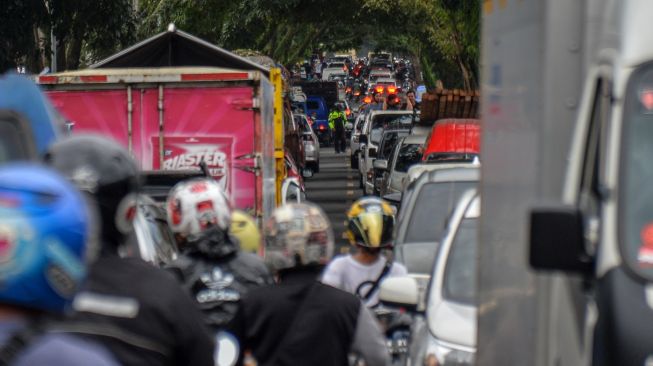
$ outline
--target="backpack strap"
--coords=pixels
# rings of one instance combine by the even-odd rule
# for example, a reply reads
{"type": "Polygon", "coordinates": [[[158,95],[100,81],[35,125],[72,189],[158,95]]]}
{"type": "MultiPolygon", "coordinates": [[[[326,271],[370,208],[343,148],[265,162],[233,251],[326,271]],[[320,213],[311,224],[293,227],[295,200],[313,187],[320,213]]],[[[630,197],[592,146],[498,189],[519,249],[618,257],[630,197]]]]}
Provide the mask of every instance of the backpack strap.
{"type": "Polygon", "coordinates": [[[30,321],[26,326],[15,331],[8,339],[2,347],[0,347],[0,366],[10,366],[18,356],[38,338],[47,332],[47,325],[41,321],[30,321]]]}
{"type": "Polygon", "coordinates": [[[377,278],[373,281],[365,281],[360,284],[359,285],[356,290],[355,293],[358,297],[365,301],[369,300],[379,286],[381,281],[389,272],[393,264],[393,260],[387,260],[382,270],[377,278]],[[360,293],[364,285],[372,285],[365,295],[363,295],[360,293]]]}

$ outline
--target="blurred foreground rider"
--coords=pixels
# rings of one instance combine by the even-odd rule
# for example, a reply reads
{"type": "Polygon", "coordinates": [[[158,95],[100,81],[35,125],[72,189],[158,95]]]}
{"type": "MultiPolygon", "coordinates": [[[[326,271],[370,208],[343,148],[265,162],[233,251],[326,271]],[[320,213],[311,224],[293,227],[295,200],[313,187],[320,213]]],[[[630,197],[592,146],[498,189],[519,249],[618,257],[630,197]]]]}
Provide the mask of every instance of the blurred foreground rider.
{"type": "Polygon", "coordinates": [[[357,295],[370,307],[378,305],[378,291],[381,280],[387,277],[406,274],[408,270],[402,265],[388,260],[382,255],[381,250],[392,246],[392,237],[395,219],[393,210],[387,202],[377,197],[364,197],[354,202],[347,214],[347,235],[351,244],[357,247],[357,253],[338,257],[330,263],[324,272],[322,282],[336,287],[357,295]]]}
{"type": "Polygon", "coordinates": [[[261,235],[256,223],[252,216],[243,211],[236,209],[232,211],[232,220],[229,231],[231,235],[238,239],[241,250],[255,254],[259,253],[261,245],[261,235]]]}
{"type": "Polygon", "coordinates": [[[278,285],[268,286],[251,290],[244,298],[238,312],[231,325],[231,330],[240,340],[242,349],[250,351],[259,366],[296,365],[327,366],[347,366],[350,352],[356,353],[364,359],[367,366],[379,366],[388,364],[388,353],[383,336],[374,317],[357,297],[317,281],[320,271],[333,253],[333,234],[328,219],[319,207],[311,204],[289,204],[276,209],[266,227],[266,262],[274,269],[278,285]]]}
{"type": "Polygon", "coordinates": [[[135,163],[124,149],[112,141],[100,137],[77,135],[54,144],[46,155],[45,160],[75,183],[79,189],[90,194],[99,209],[101,225],[101,247],[100,258],[91,266],[85,290],[76,297],[73,306],[77,313],[74,318],[87,325],[76,331],[93,337],[108,347],[124,365],[213,365],[214,342],[194,301],[182,289],[172,275],[137,258],[121,258],[117,253],[132,225],[138,184],[139,172],[135,163]]]}
{"type": "Polygon", "coordinates": [[[204,313],[209,326],[216,332],[222,330],[235,314],[242,296],[251,288],[272,283],[272,278],[260,257],[254,254],[241,251],[238,245],[230,238],[229,231],[232,213],[228,200],[219,183],[212,179],[198,178],[178,183],[170,192],[166,203],[168,222],[177,239],[182,255],[167,267],[176,274],[186,290],[197,302],[204,313]]]}
{"type": "Polygon", "coordinates": [[[87,262],[93,260],[97,254],[89,212],[81,194],[67,181],[55,173],[42,167],[27,165],[11,165],[0,168],[0,281],[3,285],[0,289],[0,365],[118,365],[110,354],[99,346],[65,331],[66,324],[51,319],[67,311],[79,285],[84,280],[87,262]]]}

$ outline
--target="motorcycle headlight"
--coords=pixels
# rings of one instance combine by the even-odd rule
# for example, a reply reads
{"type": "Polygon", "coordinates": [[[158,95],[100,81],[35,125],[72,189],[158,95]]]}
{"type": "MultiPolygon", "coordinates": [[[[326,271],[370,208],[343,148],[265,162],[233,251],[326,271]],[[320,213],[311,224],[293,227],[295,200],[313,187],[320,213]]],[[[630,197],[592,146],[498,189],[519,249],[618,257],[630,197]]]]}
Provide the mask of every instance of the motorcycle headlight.
{"type": "Polygon", "coordinates": [[[438,340],[430,336],[429,345],[423,361],[424,366],[470,366],[474,364],[475,351],[467,347],[456,345],[438,340]]]}

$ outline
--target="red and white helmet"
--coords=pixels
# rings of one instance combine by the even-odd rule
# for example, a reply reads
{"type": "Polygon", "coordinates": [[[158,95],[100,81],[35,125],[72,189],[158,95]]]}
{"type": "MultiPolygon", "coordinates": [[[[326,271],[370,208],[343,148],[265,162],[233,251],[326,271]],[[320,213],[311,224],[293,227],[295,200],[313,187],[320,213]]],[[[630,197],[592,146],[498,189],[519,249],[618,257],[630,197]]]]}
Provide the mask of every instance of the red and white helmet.
{"type": "Polygon", "coordinates": [[[227,232],[231,223],[231,214],[232,210],[227,197],[217,181],[207,178],[198,178],[181,182],[175,185],[169,194],[166,202],[168,222],[173,232],[186,237],[197,235],[212,227],[216,227],[227,232]]]}

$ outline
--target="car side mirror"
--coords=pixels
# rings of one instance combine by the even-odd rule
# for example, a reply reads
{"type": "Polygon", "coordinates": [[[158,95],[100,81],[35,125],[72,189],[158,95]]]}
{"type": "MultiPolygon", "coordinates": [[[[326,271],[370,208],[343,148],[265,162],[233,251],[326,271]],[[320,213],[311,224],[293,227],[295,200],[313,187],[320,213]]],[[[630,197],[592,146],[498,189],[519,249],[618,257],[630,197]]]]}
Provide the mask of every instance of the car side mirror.
{"type": "Polygon", "coordinates": [[[359,137],[359,142],[362,144],[366,144],[368,143],[368,139],[367,135],[363,134],[360,134],[359,137]]]}
{"type": "Polygon", "coordinates": [[[380,283],[379,297],[381,303],[387,306],[404,308],[409,311],[416,311],[419,301],[419,290],[417,282],[415,279],[409,276],[399,276],[387,278],[380,283]]]}
{"type": "Polygon", "coordinates": [[[550,207],[532,209],[530,216],[530,249],[529,260],[531,267],[537,270],[575,272],[575,273],[590,274],[593,269],[593,260],[585,249],[585,241],[583,215],[577,207],[561,205],[550,207]]]}
{"type": "Polygon", "coordinates": [[[378,170],[387,171],[388,169],[388,161],[383,159],[375,159],[373,163],[373,168],[378,170]]]}

